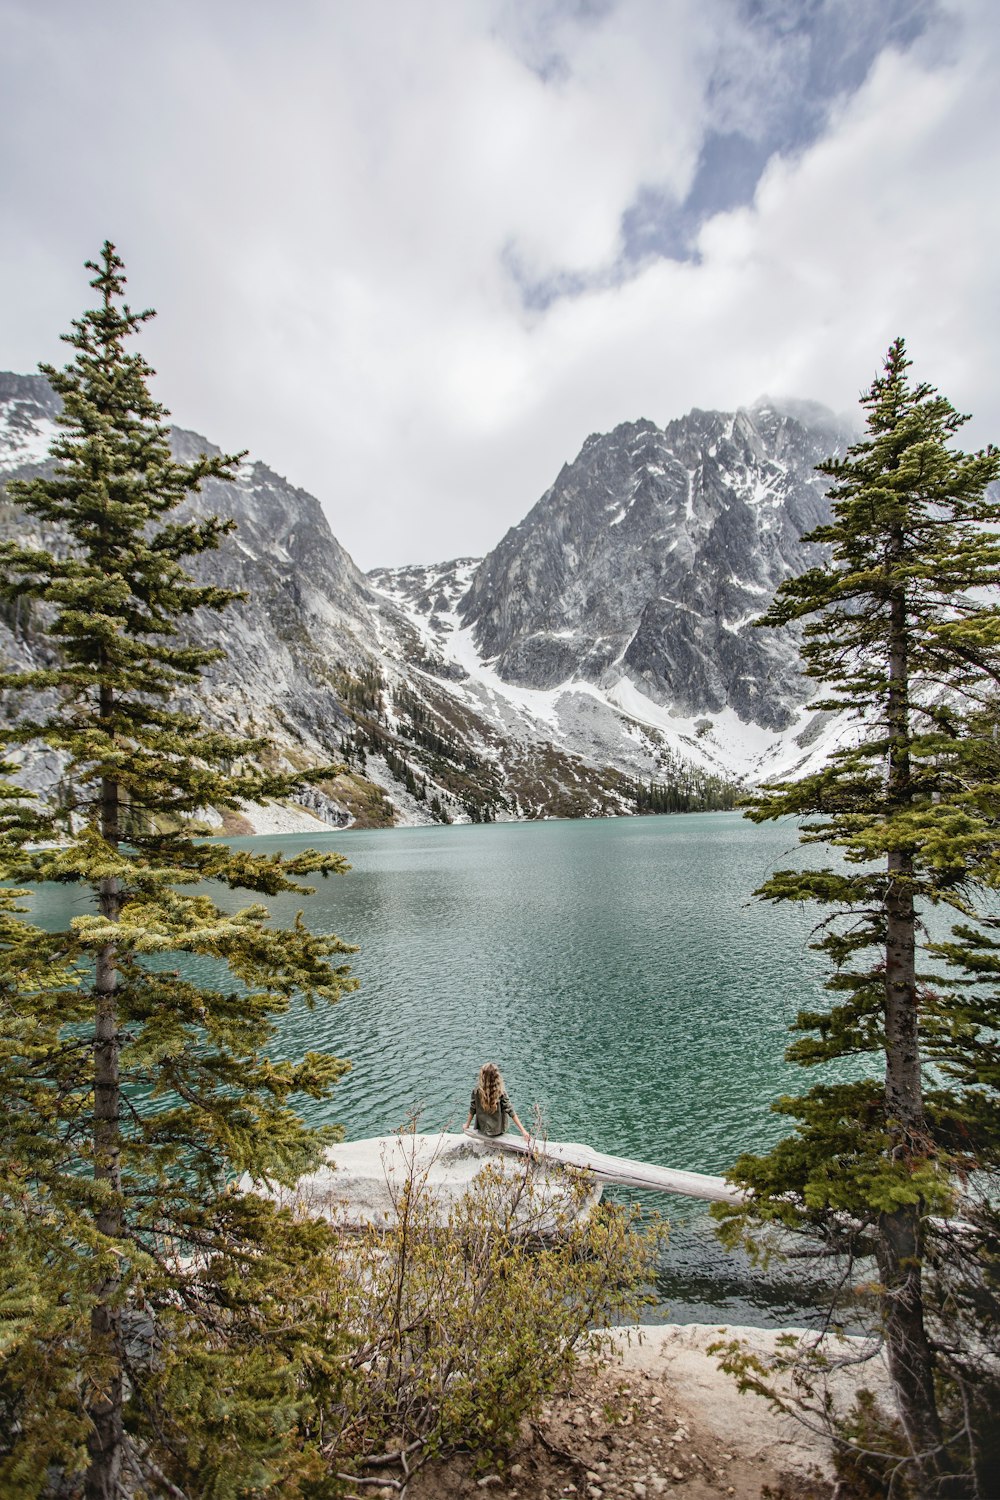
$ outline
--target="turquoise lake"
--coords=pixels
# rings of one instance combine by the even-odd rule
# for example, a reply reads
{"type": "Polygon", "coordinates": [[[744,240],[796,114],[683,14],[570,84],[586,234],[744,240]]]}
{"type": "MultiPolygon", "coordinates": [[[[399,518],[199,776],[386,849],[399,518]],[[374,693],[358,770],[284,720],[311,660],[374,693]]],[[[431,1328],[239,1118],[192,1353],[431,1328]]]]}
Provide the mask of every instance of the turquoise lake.
{"type": "MultiPolygon", "coordinates": [[[[550,1136],[670,1166],[721,1174],[740,1150],[766,1148],[788,1127],[768,1110],[777,1094],[806,1089],[817,1078],[782,1062],[790,1021],[823,993],[820,959],[807,948],[815,912],[757,902],[751,893],[772,870],[802,862],[793,823],[754,827],[736,813],[345,832],[236,841],[256,849],[292,851],[329,842],[351,861],[351,873],[322,882],[314,896],[269,901],[274,916],[288,920],[303,906],[311,926],[360,945],[352,964],[362,988],[322,1014],[296,1008],[283,1022],[280,1050],[289,1056],[320,1048],[351,1059],[354,1069],[315,1118],[340,1122],[350,1138],[388,1133],[417,1112],[420,1130],[462,1129],[477,1068],[489,1058],[500,1064],[514,1105],[526,1125],[538,1114],[550,1136]]],[[[658,1204],[672,1221],[672,1239],[659,1278],[657,1319],[780,1323],[808,1318],[810,1295],[801,1266],[763,1276],[717,1246],[704,1204],[665,1195],[658,1204]]],[[[51,887],[39,893],[38,916],[55,926],[84,908],[81,894],[51,887]]],[[[244,904],[225,892],[222,905],[244,904]]]]}

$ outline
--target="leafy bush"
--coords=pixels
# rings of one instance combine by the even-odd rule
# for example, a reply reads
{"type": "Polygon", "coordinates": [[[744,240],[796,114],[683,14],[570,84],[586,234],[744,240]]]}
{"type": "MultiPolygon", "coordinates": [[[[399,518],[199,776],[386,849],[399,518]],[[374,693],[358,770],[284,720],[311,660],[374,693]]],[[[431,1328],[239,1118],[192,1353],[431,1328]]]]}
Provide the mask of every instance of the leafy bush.
{"type": "Polygon", "coordinates": [[[600,1329],[634,1318],[647,1297],[653,1260],[664,1233],[660,1223],[638,1228],[635,1212],[604,1204],[588,1215],[581,1214],[592,1191],[586,1176],[563,1177],[559,1186],[528,1162],[514,1179],[493,1162],[484,1166],[471,1190],[451,1208],[444,1226],[423,1174],[411,1172],[396,1200],[394,1215],[386,1226],[373,1228],[344,1252],[349,1288],[345,1312],[353,1337],[352,1367],[366,1378],[350,1384],[321,1414],[326,1447],[341,1474],[374,1468],[389,1454],[406,1474],[430,1457],[459,1447],[476,1451],[485,1462],[511,1445],[522,1421],[572,1371],[582,1352],[601,1348],[600,1329]]]}

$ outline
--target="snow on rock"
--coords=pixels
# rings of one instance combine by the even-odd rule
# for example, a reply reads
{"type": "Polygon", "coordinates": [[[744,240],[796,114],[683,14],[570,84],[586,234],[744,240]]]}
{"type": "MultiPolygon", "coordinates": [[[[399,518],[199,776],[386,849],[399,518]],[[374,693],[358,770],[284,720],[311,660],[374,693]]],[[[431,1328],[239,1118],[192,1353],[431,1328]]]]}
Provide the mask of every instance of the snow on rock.
{"type": "MultiPolygon", "coordinates": [[[[570,1175],[558,1167],[498,1155],[465,1134],[407,1132],[343,1143],[328,1149],[326,1166],[301,1178],[293,1190],[270,1186],[256,1186],[285,1206],[352,1226],[391,1224],[404,1186],[410,1178],[427,1194],[433,1220],[444,1225],[453,1206],[475,1183],[486,1165],[512,1199],[524,1195],[518,1211],[522,1228],[540,1233],[551,1232],[570,1210],[579,1211],[578,1199],[570,1175]],[[523,1191],[526,1178],[531,1182],[530,1192],[523,1191]]],[[[600,1199],[602,1189],[595,1183],[582,1206],[588,1212],[600,1199]]],[[[238,1184],[244,1192],[256,1187],[247,1176],[238,1184]]]]}
{"type": "Polygon", "coordinates": [[[255,835],[265,835],[293,833],[331,833],[331,826],[304,808],[296,805],[271,802],[263,804],[241,803],[240,815],[250,826],[250,832],[255,835]]]}
{"type": "Polygon", "coordinates": [[[814,465],[846,440],[830,413],[803,420],[770,407],[755,414],[694,411],[661,429],[648,421],[625,423],[607,435],[591,437],[527,516],[482,562],[456,610],[494,674],[525,690],[551,690],[579,680],[608,691],[627,678],[645,697],[682,719],[731,710],[741,722],[778,732],[788,729],[811,691],[800,670],[795,631],[756,631],[750,623],[765,609],[779,583],[825,556],[821,546],[801,539],[829,515],[824,482],[814,465]]]}
{"type": "Polygon", "coordinates": [[[12,471],[26,465],[42,463],[48,454],[51,444],[60,431],[57,425],[51,418],[44,417],[33,423],[17,423],[14,411],[9,408],[0,409],[0,471],[12,471]]]}
{"type": "MultiPolygon", "coordinates": [[[[232,515],[238,528],[218,549],[192,564],[199,580],[246,592],[246,601],[192,622],[192,635],[226,653],[205,672],[200,690],[177,699],[221,731],[267,735],[286,769],[340,762],[367,725],[368,740],[352,763],[353,787],[324,782],[304,808],[247,808],[244,821],[256,832],[311,831],[363,819],[411,825],[447,818],[601,814],[633,810],[624,783],[669,781],[681,772],[753,780],[807,771],[853,730],[807,710],[811,685],[801,674],[794,634],[753,629],[780,582],[822,554],[800,536],[827,514],[814,462],[844,445],[844,426],[820,407],[766,402],[734,414],[694,411],[662,428],[644,420],[591,436],[521,523],[486,557],[361,574],[332,533],[318,501],[257,461],[242,462],[234,485],[210,479],[180,513],[232,515]],[[370,683],[364,704],[350,692],[370,683]]],[[[0,471],[30,474],[46,457],[60,403],[41,376],[0,375],[0,471]]],[[[0,621],[0,653],[26,669],[39,663],[39,635],[14,619],[0,621]]],[[[25,761],[24,784],[49,795],[62,771],[49,755],[32,752],[25,761]]],[[[173,429],[171,446],[182,461],[217,448],[196,433],[173,429]]],[[[10,506],[0,517],[0,536],[27,537],[24,519],[10,506]]]]}
{"type": "Polygon", "coordinates": [[[522,734],[638,778],[657,779],[664,753],[708,773],[748,780],[797,772],[816,762],[841,733],[807,710],[813,685],[802,675],[794,631],[758,631],[753,626],[782,581],[825,554],[800,536],[827,517],[824,482],[813,470],[818,459],[841,450],[850,437],[845,424],[820,407],[769,402],[735,414],[694,411],[661,430],[649,421],[624,424],[608,435],[592,435],[527,517],[482,561],[377,571],[369,576],[377,593],[404,615],[454,694],[507,738],[522,734]]]}

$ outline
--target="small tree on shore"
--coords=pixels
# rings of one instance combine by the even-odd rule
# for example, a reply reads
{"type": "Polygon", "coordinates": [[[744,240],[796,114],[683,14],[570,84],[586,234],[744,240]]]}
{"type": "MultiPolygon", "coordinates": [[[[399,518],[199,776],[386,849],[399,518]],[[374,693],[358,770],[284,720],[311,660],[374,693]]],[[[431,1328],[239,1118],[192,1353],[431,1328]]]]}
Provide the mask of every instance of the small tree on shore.
{"type": "Polygon", "coordinates": [[[747,813],[755,822],[791,815],[804,818],[801,839],[839,849],[843,862],[835,868],[779,870],[756,893],[769,901],[811,901],[832,909],[815,946],[832,961],[830,1010],[800,1012],[788,1057],[807,1066],[843,1059],[878,1058],[882,1074],[823,1085],[773,1106],[796,1122],[795,1132],[764,1157],[741,1156],[730,1176],[752,1193],[748,1208],[729,1217],[732,1238],[762,1219],[825,1232],[877,1257],[880,1317],[916,1495],[937,1495],[942,1476],[970,1462],[950,1452],[935,1381],[941,1369],[925,1306],[928,1220],[954,1207],[956,1172],[987,1163],[991,1152],[981,1099],[997,1086],[947,990],[930,993],[919,955],[920,914],[941,902],[974,920],[976,890],[1000,881],[1000,787],[983,763],[983,716],[994,716],[1000,668],[1000,611],[994,601],[1000,566],[1000,504],[987,488],[1000,472],[1000,455],[992,448],[967,456],[949,445],[965,419],[928,384],[911,384],[903,341],[889,349],[882,373],[863,397],[868,433],[843,456],[819,466],[832,482],[832,519],[806,539],[831,545],[833,560],[783,584],[760,626],[804,621],[804,669],[827,689],[815,706],[858,718],[858,742],[836,751],[822,771],[763,790],[747,813]],[[948,1036],[967,1071],[927,1075],[928,1048],[946,1061],[948,1036]]]}
{"type": "Polygon", "coordinates": [[[224,609],[234,594],[192,580],[185,562],[217,547],[233,523],[171,514],[207,477],[233,478],[237,456],[174,461],[146,362],[126,344],[152,314],[125,305],[123,263],[109,242],[91,269],[98,304],[73,324],[70,365],[40,368],[63,401],[51,473],[8,487],[9,497],[40,523],[48,543],[0,546],[0,591],[5,599],[37,601],[53,648],[51,666],[1,675],[8,746],[43,745],[62,757],[67,795],[60,807],[42,807],[9,791],[0,804],[0,876],[27,886],[50,880],[81,888],[80,911],[63,934],[34,935],[8,903],[0,913],[0,1243],[6,1287],[0,1341],[0,1494],[42,1494],[55,1474],[80,1477],[87,1500],[108,1500],[133,1492],[233,1495],[298,1492],[289,1477],[310,1464],[295,1431],[305,1388],[302,1370],[335,1372],[336,1321],[328,1308],[328,1234],[320,1224],[295,1222],[260,1196],[230,1191],[236,1176],[290,1182],[318,1160],[333,1131],[306,1128],[292,1101],[324,1098],[348,1065],[320,1052],[286,1064],[267,1055],[278,1020],[290,1005],[327,1005],[352,986],[339,938],[271,924],[263,904],[229,911],[206,881],[266,895],[307,890],[300,877],[345,870],[339,854],[309,851],[292,858],[246,853],[192,835],[198,812],[285,797],[332,770],[286,775],[260,770],[267,742],[218,733],[175,702],[219,653],[193,643],[183,630],[196,611],[224,609]],[[197,985],[183,971],[194,956],[211,982],[197,985]]]}

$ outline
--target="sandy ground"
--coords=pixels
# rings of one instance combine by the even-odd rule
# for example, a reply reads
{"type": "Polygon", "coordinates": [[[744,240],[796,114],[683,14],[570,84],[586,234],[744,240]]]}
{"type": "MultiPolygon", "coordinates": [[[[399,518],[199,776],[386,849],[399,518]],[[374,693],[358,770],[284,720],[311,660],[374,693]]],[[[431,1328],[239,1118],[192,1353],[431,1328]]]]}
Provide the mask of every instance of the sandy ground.
{"type": "MultiPolygon", "coordinates": [[[[484,1472],[474,1455],[459,1455],[427,1465],[405,1485],[406,1500],[468,1500],[485,1495],[500,1500],[559,1500],[574,1495],[586,1500],[648,1500],[671,1496],[691,1500],[832,1500],[833,1474],[829,1442],[794,1419],[776,1412],[760,1396],[740,1394],[733,1380],[720,1372],[706,1347],[720,1338],[740,1337],[761,1353],[773,1349],[780,1331],[695,1324],[619,1330],[616,1353],[605,1366],[583,1365],[569,1390],[556,1393],[533,1422],[523,1424],[520,1441],[504,1462],[484,1472]]],[[[844,1371],[834,1387],[838,1402],[846,1404],[858,1383],[879,1389],[885,1374],[874,1360],[863,1368],[863,1376],[844,1371]]],[[[387,1469],[384,1488],[364,1488],[365,1496],[399,1496],[402,1474],[387,1469]]]]}

